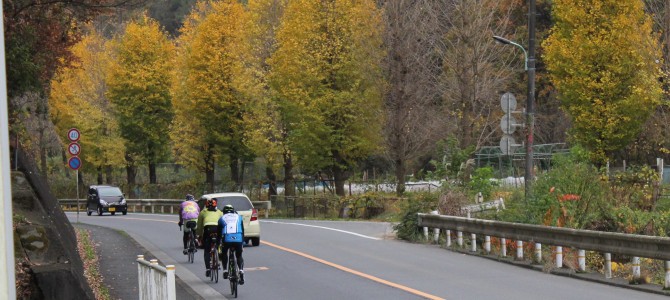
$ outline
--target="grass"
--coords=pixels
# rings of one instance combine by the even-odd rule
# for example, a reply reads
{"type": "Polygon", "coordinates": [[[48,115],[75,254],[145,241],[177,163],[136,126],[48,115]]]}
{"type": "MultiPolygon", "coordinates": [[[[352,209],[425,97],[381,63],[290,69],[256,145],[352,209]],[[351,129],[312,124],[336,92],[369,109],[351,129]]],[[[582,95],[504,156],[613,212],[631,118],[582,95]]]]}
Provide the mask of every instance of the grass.
{"type": "Polygon", "coordinates": [[[98,258],[95,247],[91,240],[89,231],[77,228],[76,232],[78,243],[78,250],[84,266],[84,275],[94,293],[97,300],[109,300],[111,299],[108,288],[102,283],[102,277],[99,271],[98,258]]]}

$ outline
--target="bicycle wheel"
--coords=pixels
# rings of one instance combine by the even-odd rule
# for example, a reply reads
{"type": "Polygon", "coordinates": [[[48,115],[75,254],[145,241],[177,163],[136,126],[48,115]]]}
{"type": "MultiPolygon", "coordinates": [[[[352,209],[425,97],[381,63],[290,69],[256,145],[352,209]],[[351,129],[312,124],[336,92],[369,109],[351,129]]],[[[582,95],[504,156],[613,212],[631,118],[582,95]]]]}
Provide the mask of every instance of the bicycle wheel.
{"type": "Polygon", "coordinates": [[[190,263],[194,263],[194,257],[196,248],[195,245],[195,238],[192,230],[189,236],[189,241],[188,246],[189,244],[188,253],[188,258],[190,263]]]}
{"type": "Polygon", "coordinates": [[[239,277],[238,273],[239,274],[237,266],[236,255],[235,257],[234,252],[231,248],[231,250],[229,250],[230,255],[229,256],[229,264],[228,269],[230,285],[231,293],[236,299],[238,294],[238,293],[237,289],[239,277]]]}
{"type": "Polygon", "coordinates": [[[216,254],[215,256],[215,251],[213,245],[212,248],[210,251],[210,281],[214,281],[214,273],[215,259],[214,261],[216,254]]]}
{"type": "Polygon", "coordinates": [[[215,283],[218,283],[219,264],[218,258],[218,254],[216,250],[215,249],[214,256],[214,269],[212,272],[213,276],[214,274],[214,279],[215,283]]]}

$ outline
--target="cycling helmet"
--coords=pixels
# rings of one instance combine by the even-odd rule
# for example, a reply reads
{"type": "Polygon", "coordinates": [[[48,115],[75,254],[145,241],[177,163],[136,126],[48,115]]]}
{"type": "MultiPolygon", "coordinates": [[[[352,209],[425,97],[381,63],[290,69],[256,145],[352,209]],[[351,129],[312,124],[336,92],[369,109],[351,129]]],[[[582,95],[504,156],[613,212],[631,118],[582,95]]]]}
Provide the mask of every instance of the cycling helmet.
{"type": "Polygon", "coordinates": [[[224,214],[229,213],[233,213],[234,211],[234,209],[232,205],[228,204],[224,206],[222,211],[223,211],[224,214]]]}
{"type": "Polygon", "coordinates": [[[187,194],[185,198],[187,201],[195,201],[195,199],[193,195],[189,194],[187,194]]]}
{"type": "Polygon", "coordinates": [[[215,198],[213,198],[206,201],[206,207],[213,210],[214,209],[216,209],[217,205],[217,199],[215,198]]]}

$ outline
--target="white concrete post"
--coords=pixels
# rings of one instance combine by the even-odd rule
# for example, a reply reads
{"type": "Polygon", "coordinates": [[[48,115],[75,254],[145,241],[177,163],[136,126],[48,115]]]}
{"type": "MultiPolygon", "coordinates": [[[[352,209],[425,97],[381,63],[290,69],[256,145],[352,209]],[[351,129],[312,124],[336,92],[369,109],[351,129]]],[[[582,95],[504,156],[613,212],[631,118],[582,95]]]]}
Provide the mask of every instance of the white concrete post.
{"type": "Polygon", "coordinates": [[[556,257],[555,259],[557,268],[562,268],[563,266],[563,261],[562,246],[556,246],[556,257]]]}
{"type": "Polygon", "coordinates": [[[166,267],[167,287],[167,291],[168,295],[167,300],[176,300],[176,294],[175,273],[175,266],[173,265],[167,265],[166,267]]]}
{"type": "Polygon", "coordinates": [[[605,271],[605,278],[607,279],[611,279],[612,277],[612,268],[611,257],[611,253],[606,253],[604,254],[605,258],[605,267],[604,265],[605,271]]]}
{"type": "Polygon", "coordinates": [[[542,262],[542,258],[541,245],[540,243],[535,243],[535,261],[536,263],[540,263],[542,262]]]}
{"type": "Polygon", "coordinates": [[[502,238],[500,239],[501,249],[501,255],[502,257],[506,257],[507,255],[506,238],[502,238]]]}
{"type": "Polygon", "coordinates": [[[578,252],[578,257],[579,271],[581,272],[585,272],[586,270],[586,257],[585,250],[581,249],[579,249],[578,252]]]}
{"type": "Polygon", "coordinates": [[[485,235],[484,247],[484,251],[485,249],[486,254],[490,254],[491,250],[491,237],[487,235],[486,237],[485,235]]]}
{"type": "Polygon", "coordinates": [[[476,234],[472,233],[474,234],[471,234],[471,250],[472,252],[476,252],[477,250],[476,234]]]}
{"type": "Polygon", "coordinates": [[[523,242],[524,241],[518,240],[516,242],[517,247],[516,250],[516,259],[519,260],[523,260],[523,242]]]}
{"type": "MultiPolygon", "coordinates": [[[[434,228],[433,231],[434,238],[434,242],[437,244],[439,240],[439,236],[440,230],[439,228],[434,228]]],[[[431,214],[433,215],[437,215],[440,213],[436,210],[432,211],[431,210],[431,214]]]]}
{"type": "Polygon", "coordinates": [[[423,230],[424,238],[428,239],[428,227],[423,227],[423,230]]]}
{"type": "Polygon", "coordinates": [[[669,289],[670,287],[670,261],[665,261],[665,274],[664,289],[669,289]]]}
{"type": "Polygon", "coordinates": [[[638,282],[641,276],[640,271],[640,257],[633,257],[632,260],[632,272],[633,280],[634,282],[638,282]]]}
{"type": "Polygon", "coordinates": [[[152,299],[157,299],[158,291],[158,286],[156,283],[158,275],[157,277],[157,272],[155,267],[158,266],[158,260],[156,259],[151,259],[150,262],[151,266],[150,270],[149,283],[149,287],[151,298],[152,299]]]}
{"type": "Polygon", "coordinates": [[[138,287],[139,299],[143,299],[144,291],[146,289],[145,285],[146,286],[145,282],[146,278],[143,273],[144,268],[142,266],[141,261],[144,261],[144,256],[142,255],[137,255],[137,260],[136,258],[138,269],[138,287]]]}
{"type": "Polygon", "coordinates": [[[463,246],[463,233],[460,231],[458,231],[457,234],[457,242],[458,246],[462,248],[463,246]]]}
{"type": "Polygon", "coordinates": [[[451,238],[451,230],[446,230],[446,247],[451,247],[452,243],[451,238]]]}

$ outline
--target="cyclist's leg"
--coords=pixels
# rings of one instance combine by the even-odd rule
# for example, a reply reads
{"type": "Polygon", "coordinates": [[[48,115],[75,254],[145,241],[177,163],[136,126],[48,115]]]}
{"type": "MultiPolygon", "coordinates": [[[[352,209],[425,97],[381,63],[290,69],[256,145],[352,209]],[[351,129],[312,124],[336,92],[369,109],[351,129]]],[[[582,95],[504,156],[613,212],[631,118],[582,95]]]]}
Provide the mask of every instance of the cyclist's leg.
{"type": "Polygon", "coordinates": [[[241,243],[237,243],[233,246],[236,248],[235,254],[236,254],[237,263],[239,270],[240,277],[239,280],[239,285],[243,285],[245,281],[244,278],[244,271],[243,269],[244,265],[243,256],[242,258],[243,244],[241,243]]]}
{"type": "Polygon", "coordinates": [[[242,272],[244,267],[244,261],[242,256],[243,248],[243,244],[241,243],[236,243],[235,246],[236,252],[235,252],[237,260],[237,263],[240,271],[242,272]]]}
{"type": "Polygon", "coordinates": [[[204,251],[203,250],[205,267],[207,270],[206,274],[209,274],[210,260],[210,253],[211,241],[209,237],[210,230],[211,226],[206,226],[205,225],[203,234],[204,236],[203,240],[204,244],[204,251]]]}
{"type": "Polygon", "coordinates": [[[228,243],[222,242],[222,250],[220,254],[220,261],[222,262],[222,266],[224,271],[223,276],[224,280],[228,278],[228,249],[230,248],[228,243]]]}
{"type": "Polygon", "coordinates": [[[190,234],[190,231],[186,228],[184,229],[183,240],[184,249],[184,253],[185,255],[188,248],[188,242],[190,234]]]}

